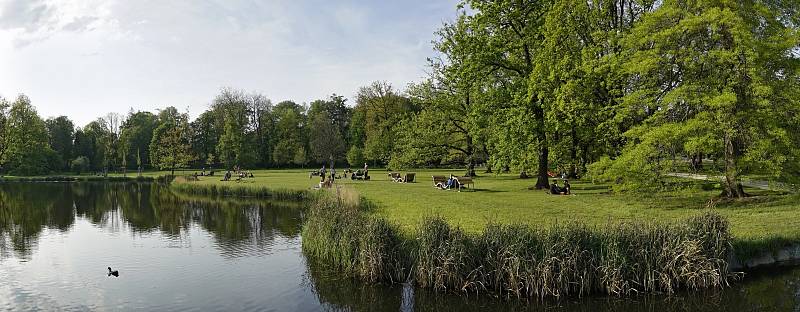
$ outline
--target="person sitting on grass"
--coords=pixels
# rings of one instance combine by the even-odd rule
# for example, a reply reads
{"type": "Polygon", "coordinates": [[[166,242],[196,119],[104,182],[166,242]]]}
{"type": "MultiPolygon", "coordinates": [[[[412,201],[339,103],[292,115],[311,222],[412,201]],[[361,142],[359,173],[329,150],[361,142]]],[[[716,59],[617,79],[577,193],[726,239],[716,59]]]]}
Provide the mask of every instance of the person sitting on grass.
{"type": "Polygon", "coordinates": [[[557,195],[561,194],[562,190],[558,185],[557,182],[557,180],[554,180],[552,184],[550,186],[550,194],[557,195]]]}
{"type": "Polygon", "coordinates": [[[565,179],[564,181],[564,185],[561,189],[561,194],[566,195],[570,195],[571,193],[571,187],[568,180],[565,179]]]}

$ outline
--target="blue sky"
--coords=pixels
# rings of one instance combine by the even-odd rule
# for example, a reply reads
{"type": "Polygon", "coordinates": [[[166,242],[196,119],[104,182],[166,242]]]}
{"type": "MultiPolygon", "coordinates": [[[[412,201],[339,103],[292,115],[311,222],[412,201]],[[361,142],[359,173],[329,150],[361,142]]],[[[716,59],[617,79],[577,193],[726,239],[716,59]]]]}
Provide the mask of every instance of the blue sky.
{"type": "Polygon", "coordinates": [[[457,0],[410,1],[190,1],[186,0],[128,1],[0,0],[0,95],[11,100],[19,93],[27,93],[43,117],[68,115],[80,126],[109,112],[126,113],[129,109],[152,110],[170,105],[189,112],[193,117],[204,110],[221,87],[230,87],[263,93],[274,102],[289,99],[299,102],[307,102],[336,93],[352,98],[358,88],[375,80],[385,80],[400,88],[426,76],[426,58],[433,54],[430,43],[437,28],[456,17],[457,0]]]}

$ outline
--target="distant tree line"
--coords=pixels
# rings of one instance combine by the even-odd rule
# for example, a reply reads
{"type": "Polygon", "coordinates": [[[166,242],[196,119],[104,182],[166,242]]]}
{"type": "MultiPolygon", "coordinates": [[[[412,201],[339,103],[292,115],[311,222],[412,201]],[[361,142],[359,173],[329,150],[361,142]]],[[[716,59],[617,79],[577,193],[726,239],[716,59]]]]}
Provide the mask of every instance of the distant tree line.
{"type": "Polygon", "coordinates": [[[188,168],[228,169],[238,166],[245,168],[282,168],[335,163],[342,166],[349,164],[360,167],[366,162],[386,164],[392,155],[396,126],[402,120],[410,118],[417,110],[409,98],[396,91],[387,82],[376,82],[360,89],[354,106],[348,105],[344,97],[334,94],[327,99],[314,101],[306,105],[285,101],[274,104],[264,95],[225,88],[213,99],[208,109],[194,120],[174,107],[168,107],[156,112],[130,111],[126,116],[110,113],[82,127],[76,127],[68,117],[61,116],[44,120],[39,116],[28,97],[22,94],[12,102],[0,98],[0,164],[4,173],[15,175],[37,175],[66,172],[91,172],[101,174],[111,171],[168,170],[188,168]]]}
{"type": "Polygon", "coordinates": [[[724,176],[725,197],[742,197],[741,176],[755,172],[771,180],[796,180],[800,173],[800,11],[791,1],[677,0],[623,0],[601,1],[569,0],[526,1],[510,0],[466,0],[458,5],[459,17],[436,31],[435,52],[429,59],[429,77],[400,91],[381,81],[360,88],[352,104],[339,94],[304,105],[289,101],[273,104],[265,95],[224,88],[203,114],[193,121],[172,107],[156,112],[130,112],[126,117],[110,114],[77,129],[66,116],[41,121],[26,96],[0,105],[0,163],[8,173],[37,174],[49,171],[203,167],[228,168],[235,166],[268,168],[318,165],[333,161],[358,166],[366,161],[395,168],[452,165],[464,166],[467,175],[474,175],[478,164],[485,164],[487,172],[514,170],[536,178],[536,188],[548,187],[548,174],[561,171],[571,177],[590,174],[594,179],[613,181],[621,188],[660,184],[669,173],[684,170],[704,170],[724,176]],[[712,160],[716,166],[704,168],[704,160],[712,160]]]}

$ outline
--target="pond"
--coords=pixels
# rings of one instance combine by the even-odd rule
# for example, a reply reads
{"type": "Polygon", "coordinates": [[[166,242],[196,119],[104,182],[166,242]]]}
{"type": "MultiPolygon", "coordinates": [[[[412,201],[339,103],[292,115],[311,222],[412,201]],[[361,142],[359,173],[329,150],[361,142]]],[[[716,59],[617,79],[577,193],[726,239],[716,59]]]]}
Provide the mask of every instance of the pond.
{"type": "Polygon", "coordinates": [[[723,290],[672,296],[645,296],[624,299],[603,297],[537,302],[526,304],[473,295],[463,296],[437,294],[403,285],[387,286],[361,284],[308,262],[301,251],[302,204],[247,200],[196,198],[175,194],[167,187],[153,183],[0,183],[0,310],[227,310],[315,311],[319,310],[422,311],[432,310],[473,311],[483,310],[622,311],[800,311],[800,269],[782,269],[748,275],[745,281],[723,290]],[[107,266],[119,271],[119,277],[108,276],[107,266]]]}

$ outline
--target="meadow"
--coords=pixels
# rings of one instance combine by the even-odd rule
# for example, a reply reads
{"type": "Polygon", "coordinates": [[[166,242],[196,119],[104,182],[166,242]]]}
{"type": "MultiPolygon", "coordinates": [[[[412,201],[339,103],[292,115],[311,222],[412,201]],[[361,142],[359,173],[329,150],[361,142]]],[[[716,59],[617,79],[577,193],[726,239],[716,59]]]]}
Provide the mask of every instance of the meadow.
{"type": "MultiPolygon", "coordinates": [[[[671,222],[698,215],[710,209],[729,219],[733,236],[739,243],[773,241],[800,241],[800,196],[753,189],[746,189],[753,196],[743,200],[727,202],[711,202],[720,192],[719,186],[709,182],[686,181],[677,189],[655,193],[612,193],[607,184],[594,184],[589,181],[570,181],[574,195],[566,196],[549,195],[543,190],[528,189],[536,182],[532,179],[521,179],[511,174],[484,174],[474,179],[474,188],[459,192],[454,190],[447,191],[434,188],[431,181],[431,175],[459,174],[459,169],[441,170],[414,170],[417,174],[416,183],[397,183],[390,180],[386,170],[371,170],[371,181],[336,180],[337,184],[347,189],[354,190],[365,200],[372,204],[369,213],[384,218],[407,232],[413,231],[425,217],[439,217],[469,233],[480,233],[489,223],[512,224],[523,224],[540,227],[577,222],[600,227],[629,222],[671,222]]],[[[253,171],[255,177],[246,179],[242,182],[221,181],[220,171],[213,177],[201,177],[193,184],[208,185],[226,185],[236,188],[267,188],[275,190],[309,190],[320,181],[318,177],[309,178],[309,170],[261,170],[253,171]]]]}

